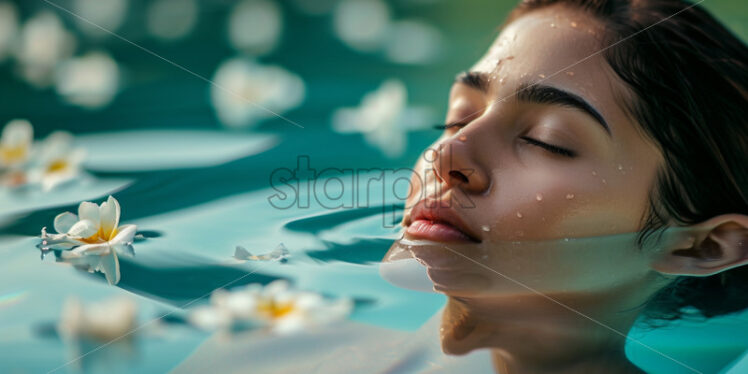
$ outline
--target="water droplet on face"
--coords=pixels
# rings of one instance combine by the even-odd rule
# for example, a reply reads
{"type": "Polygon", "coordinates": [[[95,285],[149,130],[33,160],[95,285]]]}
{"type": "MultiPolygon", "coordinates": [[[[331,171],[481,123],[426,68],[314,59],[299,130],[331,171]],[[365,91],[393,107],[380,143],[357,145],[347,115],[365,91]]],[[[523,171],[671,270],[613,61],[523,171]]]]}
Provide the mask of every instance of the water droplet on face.
{"type": "Polygon", "coordinates": [[[517,218],[522,218],[523,216],[521,212],[517,212],[516,214],[517,218]]]}
{"type": "Polygon", "coordinates": [[[550,26],[551,28],[555,28],[556,27],[555,23],[551,23],[550,26]]]}
{"type": "Polygon", "coordinates": [[[499,79],[499,83],[503,85],[505,82],[505,77],[503,77],[499,79]]]}
{"type": "Polygon", "coordinates": [[[520,77],[520,78],[524,78],[528,76],[530,74],[526,73],[522,73],[520,77]]]}
{"type": "Polygon", "coordinates": [[[566,197],[567,201],[568,200],[574,199],[575,195],[573,194],[567,194],[566,197]]]}
{"type": "Polygon", "coordinates": [[[458,137],[459,140],[464,142],[465,140],[466,142],[467,138],[465,135],[462,135],[458,137]]]}
{"type": "Polygon", "coordinates": [[[591,173],[593,176],[597,176],[597,172],[596,171],[592,171],[591,173]]]}
{"type": "Polygon", "coordinates": [[[618,168],[619,171],[622,171],[624,169],[622,165],[620,163],[617,168],[618,168]]]}
{"type": "Polygon", "coordinates": [[[571,239],[567,238],[562,239],[566,242],[567,242],[571,239]]]}
{"type": "Polygon", "coordinates": [[[491,231],[490,230],[490,227],[486,225],[482,225],[481,227],[482,231],[487,232],[491,231]]]}
{"type": "Polygon", "coordinates": [[[545,75],[543,74],[539,74],[537,75],[541,78],[545,78],[545,75]]]}
{"type": "Polygon", "coordinates": [[[605,180],[603,177],[602,182],[603,184],[607,184],[606,178],[605,180]]]}
{"type": "Polygon", "coordinates": [[[542,201],[543,199],[543,195],[539,193],[537,193],[536,196],[536,200],[538,201],[542,201]]]}
{"type": "Polygon", "coordinates": [[[571,24],[570,22],[571,27],[576,28],[578,26],[577,23],[572,21],[571,24]]]}
{"type": "Polygon", "coordinates": [[[568,71],[565,73],[569,76],[574,76],[575,73],[572,71],[568,71]]]}

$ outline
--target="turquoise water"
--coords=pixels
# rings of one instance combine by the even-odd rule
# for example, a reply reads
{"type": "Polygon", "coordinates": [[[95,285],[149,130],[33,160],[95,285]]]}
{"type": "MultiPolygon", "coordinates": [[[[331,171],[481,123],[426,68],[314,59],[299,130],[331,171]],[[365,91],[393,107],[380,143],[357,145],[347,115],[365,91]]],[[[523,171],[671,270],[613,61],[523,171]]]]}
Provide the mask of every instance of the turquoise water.
{"type": "MultiPolygon", "coordinates": [[[[408,167],[437,134],[429,131],[409,133],[407,153],[395,159],[387,159],[356,135],[342,136],[329,131],[329,113],[337,107],[356,105],[362,96],[390,77],[401,78],[409,87],[409,100],[442,112],[452,76],[475,60],[491,39],[490,34],[513,2],[479,1],[469,4],[444,1],[430,7],[401,5],[394,8],[397,16],[426,18],[443,30],[448,48],[441,59],[428,66],[392,66],[378,57],[353,53],[331,39],[329,18],[304,16],[287,8],[284,46],[264,60],[282,65],[304,77],[308,87],[306,103],[287,116],[304,125],[302,130],[280,120],[270,120],[249,131],[225,131],[218,122],[208,100],[207,84],[116,39],[83,42],[82,48],[106,48],[128,69],[129,83],[108,108],[91,112],[62,104],[52,91],[34,89],[13,78],[14,65],[0,63],[0,125],[17,116],[31,119],[38,139],[59,128],[75,132],[78,143],[89,151],[85,166],[91,177],[48,194],[25,190],[0,192],[0,373],[60,372],[165,372],[177,366],[211,335],[178,322],[188,308],[206,303],[212,289],[287,279],[300,288],[356,301],[350,320],[412,332],[444,305],[443,295],[406,290],[390,284],[380,277],[377,264],[398,234],[392,224],[399,220],[403,185],[390,179],[370,190],[349,181],[350,170],[343,175],[340,200],[372,198],[353,208],[328,209],[314,202],[277,209],[267,200],[279,192],[270,187],[271,174],[278,169],[295,169],[300,156],[306,157],[317,172],[328,168],[351,169],[364,176],[378,177],[377,169],[408,167]],[[50,227],[57,213],[76,210],[79,201],[101,202],[111,193],[122,204],[122,223],[135,223],[145,239],[134,243],[135,257],[120,257],[121,281],[110,287],[102,275],[79,271],[48,256],[42,260],[37,246],[41,227],[50,227]],[[65,300],[72,295],[89,302],[125,295],[138,303],[138,330],[121,344],[85,346],[60,339],[53,331],[65,300]],[[266,253],[282,242],[292,253],[288,261],[236,264],[230,259],[237,244],[255,253],[266,253]]],[[[716,373],[748,349],[748,315],[741,314],[699,324],[683,323],[650,332],[639,328],[631,334],[642,342],[705,373],[716,373]]],[[[193,37],[176,44],[155,43],[142,35],[139,18],[132,15],[122,32],[130,38],[208,78],[220,61],[233,55],[217,23],[224,18],[225,5],[218,0],[204,10],[193,37]]],[[[682,367],[636,344],[627,347],[633,360],[648,371],[659,373],[689,373],[682,367]]],[[[741,2],[705,2],[740,35],[748,35],[746,8],[741,2]]],[[[19,1],[25,13],[44,6],[19,1]]]]}

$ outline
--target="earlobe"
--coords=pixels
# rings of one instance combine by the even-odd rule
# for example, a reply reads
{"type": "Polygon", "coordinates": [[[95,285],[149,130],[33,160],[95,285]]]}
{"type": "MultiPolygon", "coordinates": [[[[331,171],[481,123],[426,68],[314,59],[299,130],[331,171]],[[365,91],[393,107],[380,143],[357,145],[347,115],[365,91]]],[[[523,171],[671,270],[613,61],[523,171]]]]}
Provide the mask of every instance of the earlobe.
{"type": "Polygon", "coordinates": [[[653,258],[652,269],[662,274],[696,276],[710,276],[730,269],[748,264],[748,215],[728,214],[715,217],[707,221],[692,226],[694,234],[687,242],[674,245],[661,251],[653,258]]]}

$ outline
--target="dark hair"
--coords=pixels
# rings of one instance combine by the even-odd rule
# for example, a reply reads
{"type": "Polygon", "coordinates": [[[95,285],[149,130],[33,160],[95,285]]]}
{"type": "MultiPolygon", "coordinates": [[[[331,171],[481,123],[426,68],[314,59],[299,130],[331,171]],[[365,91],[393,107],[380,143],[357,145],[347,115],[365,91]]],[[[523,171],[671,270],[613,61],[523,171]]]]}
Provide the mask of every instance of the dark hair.
{"type": "MultiPolygon", "coordinates": [[[[634,95],[634,99],[626,101],[628,112],[642,127],[645,132],[659,147],[665,160],[650,194],[650,210],[643,219],[639,243],[669,225],[686,225],[701,222],[718,215],[731,213],[748,214],[748,67],[748,49],[744,43],[702,8],[681,0],[524,0],[510,14],[507,22],[538,8],[559,4],[580,9],[601,21],[605,31],[600,46],[607,62],[634,95]]],[[[709,277],[678,277],[649,300],[643,312],[650,321],[667,321],[689,316],[713,317],[748,308],[748,267],[743,266],[709,277]]]]}

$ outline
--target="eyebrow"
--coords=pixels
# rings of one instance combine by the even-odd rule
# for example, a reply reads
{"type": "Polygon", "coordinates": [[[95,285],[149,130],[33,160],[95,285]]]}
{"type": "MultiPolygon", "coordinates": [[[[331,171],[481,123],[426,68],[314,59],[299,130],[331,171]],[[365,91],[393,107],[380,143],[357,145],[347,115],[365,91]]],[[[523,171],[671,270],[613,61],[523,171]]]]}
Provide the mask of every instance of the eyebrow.
{"type": "MultiPolygon", "coordinates": [[[[572,93],[552,86],[535,83],[521,83],[515,93],[517,100],[534,103],[556,105],[577,109],[589,115],[598,122],[609,135],[611,135],[610,127],[607,122],[597,109],[580,96],[572,93]]],[[[476,72],[463,72],[456,77],[455,82],[463,84],[483,92],[488,92],[488,74],[476,72]]]]}

